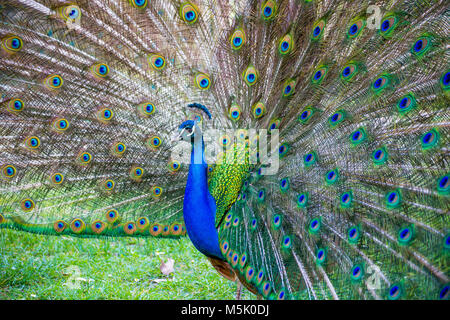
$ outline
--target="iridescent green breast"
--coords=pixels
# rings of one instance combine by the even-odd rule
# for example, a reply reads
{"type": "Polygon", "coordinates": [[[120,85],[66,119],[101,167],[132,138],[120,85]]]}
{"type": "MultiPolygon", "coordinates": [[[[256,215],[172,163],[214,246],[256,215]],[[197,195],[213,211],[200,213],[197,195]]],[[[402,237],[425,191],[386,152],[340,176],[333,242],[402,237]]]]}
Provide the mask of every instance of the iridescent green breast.
{"type": "Polygon", "coordinates": [[[216,201],[216,224],[220,221],[222,217],[236,200],[244,182],[248,178],[250,166],[248,159],[248,149],[244,143],[239,143],[230,147],[223,153],[218,156],[218,161],[209,176],[209,191],[216,201]]]}

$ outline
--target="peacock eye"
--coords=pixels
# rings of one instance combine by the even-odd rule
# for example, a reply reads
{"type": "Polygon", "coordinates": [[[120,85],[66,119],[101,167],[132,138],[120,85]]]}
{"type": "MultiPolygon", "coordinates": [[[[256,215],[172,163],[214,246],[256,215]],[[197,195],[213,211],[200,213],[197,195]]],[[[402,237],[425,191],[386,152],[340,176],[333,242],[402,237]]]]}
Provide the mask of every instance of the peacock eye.
{"type": "Polygon", "coordinates": [[[188,133],[192,133],[192,128],[188,128],[186,129],[188,133]]]}
{"type": "Polygon", "coordinates": [[[34,149],[38,148],[40,145],[40,141],[38,137],[33,136],[28,138],[25,141],[25,146],[29,148],[34,149]]]}
{"type": "Polygon", "coordinates": [[[432,37],[430,36],[424,35],[417,39],[412,46],[411,51],[414,56],[419,57],[423,55],[431,48],[432,44],[432,37]]]}
{"type": "Polygon", "coordinates": [[[211,81],[210,76],[204,73],[198,72],[195,76],[194,78],[195,84],[199,89],[204,90],[209,89],[211,85],[211,81]]]}
{"type": "Polygon", "coordinates": [[[382,20],[380,28],[380,34],[384,37],[390,37],[397,26],[399,21],[398,17],[394,14],[392,14],[382,19],[382,20]]]}
{"type": "Polygon", "coordinates": [[[279,43],[279,47],[278,47],[280,54],[285,55],[291,52],[292,52],[293,42],[293,38],[291,34],[287,34],[282,38],[280,39],[279,43]]]}
{"type": "Polygon", "coordinates": [[[44,85],[49,89],[57,89],[61,88],[63,84],[63,80],[62,77],[56,74],[51,74],[53,75],[49,75],[44,81],[44,85]]]}
{"type": "Polygon", "coordinates": [[[230,39],[231,43],[231,46],[233,50],[237,50],[241,48],[244,44],[246,40],[246,38],[244,30],[241,28],[239,28],[235,30],[230,39]]]}
{"type": "Polygon", "coordinates": [[[76,19],[78,16],[78,10],[74,8],[74,9],[71,10],[69,16],[71,19],[76,19]]]}
{"type": "Polygon", "coordinates": [[[11,100],[10,100],[7,105],[7,110],[12,113],[16,113],[21,112],[24,108],[24,103],[21,99],[15,98],[11,100]]]}
{"type": "Polygon", "coordinates": [[[341,69],[340,78],[344,81],[350,81],[356,74],[358,70],[358,65],[354,63],[348,63],[341,69]]]}
{"type": "Polygon", "coordinates": [[[238,105],[234,104],[230,107],[228,114],[231,120],[236,121],[240,119],[241,111],[240,107],[238,105]]]}
{"type": "Polygon", "coordinates": [[[151,53],[147,58],[149,64],[153,69],[158,70],[158,71],[163,69],[165,67],[166,63],[165,59],[162,55],[154,53],[151,53]]]}
{"type": "Polygon", "coordinates": [[[355,38],[359,35],[366,24],[365,20],[361,19],[357,19],[359,20],[354,21],[351,24],[348,30],[347,35],[350,38],[355,38]]]}
{"type": "Polygon", "coordinates": [[[311,33],[311,38],[314,42],[315,41],[319,40],[323,32],[325,25],[325,20],[321,20],[317,22],[316,22],[313,28],[312,35],[311,33]]]}
{"type": "Polygon", "coordinates": [[[262,102],[258,102],[254,105],[253,105],[251,110],[252,110],[253,117],[256,119],[261,118],[266,112],[265,106],[262,102]]]}
{"type": "Polygon", "coordinates": [[[130,1],[133,7],[140,9],[142,9],[146,7],[147,6],[147,2],[149,1],[146,0],[134,0],[130,1]]]}
{"type": "Polygon", "coordinates": [[[81,16],[81,12],[80,8],[76,5],[72,4],[64,6],[63,6],[56,9],[56,10],[58,14],[63,20],[67,21],[71,20],[73,21],[80,18],[81,16]]]}
{"type": "Polygon", "coordinates": [[[328,67],[324,65],[322,65],[317,68],[312,77],[312,82],[316,84],[320,84],[323,80],[328,70],[328,67]]]}
{"type": "Polygon", "coordinates": [[[258,78],[258,72],[254,66],[250,65],[243,71],[242,76],[247,85],[250,86],[254,85],[257,82],[258,78]]]}
{"type": "Polygon", "coordinates": [[[146,143],[147,147],[151,148],[149,149],[151,150],[155,150],[155,149],[160,147],[162,143],[162,139],[158,136],[154,135],[156,136],[149,136],[151,137],[147,138],[146,143]]]}
{"type": "Polygon", "coordinates": [[[11,178],[15,176],[16,172],[16,168],[14,166],[10,165],[5,165],[7,166],[4,166],[0,169],[1,171],[2,176],[6,178],[11,178]]]}
{"type": "Polygon", "coordinates": [[[292,95],[293,94],[295,90],[296,82],[294,79],[290,79],[286,80],[283,86],[283,94],[282,92],[283,97],[287,97],[292,95]]]}
{"type": "Polygon", "coordinates": [[[268,0],[262,3],[261,10],[262,18],[265,20],[269,20],[273,19],[275,15],[277,10],[277,6],[275,1],[271,0],[268,0]]]}
{"type": "Polygon", "coordinates": [[[181,18],[184,22],[188,24],[192,24],[196,22],[198,18],[199,14],[199,11],[197,7],[193,4],[188,2],[184,2],[181,6],[179,10],[179,13],[181,18]]]}
{"type": "Polygon", "coordinates": [[[1,39],[1,46],[7,53],[12,54],[21,50],[23,46],[23,42],[21,38],[17,36],[13,35],[11,35],[5,37],[1,39]]]}
{"type": "Polygon", "coordinates": [[[69,123],[66,119],[62,118],[56,118],[52,123],[52,127],[58,132],[63,132],[69,128],[69,123]]]}
{"type": "Polygon", "coordinates": [[[103,108],[97,112],[97,117],[100,122],[107,123],[113,118],[113,112],[111,109],[107,108],[103,108]]]}
{"type": "Polygon", "coordinates": [[[107,64],[103,63],[99,63],[92,66],[91,67],[91,72],[95,77],[100,78],[105,78],[109,73],[109,67],[107,64]]]}

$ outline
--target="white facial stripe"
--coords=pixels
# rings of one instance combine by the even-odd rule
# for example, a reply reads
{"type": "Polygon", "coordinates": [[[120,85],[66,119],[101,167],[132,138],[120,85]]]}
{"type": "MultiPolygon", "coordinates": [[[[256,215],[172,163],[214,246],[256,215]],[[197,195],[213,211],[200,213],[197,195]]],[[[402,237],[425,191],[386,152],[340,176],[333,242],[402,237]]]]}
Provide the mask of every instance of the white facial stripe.
{"type": "Polygon", "coordinates": [[[183,128],[180,132],[178,136],[181,137],[182,137],[183,133],[186,129],[187,128],[183,128]]]}

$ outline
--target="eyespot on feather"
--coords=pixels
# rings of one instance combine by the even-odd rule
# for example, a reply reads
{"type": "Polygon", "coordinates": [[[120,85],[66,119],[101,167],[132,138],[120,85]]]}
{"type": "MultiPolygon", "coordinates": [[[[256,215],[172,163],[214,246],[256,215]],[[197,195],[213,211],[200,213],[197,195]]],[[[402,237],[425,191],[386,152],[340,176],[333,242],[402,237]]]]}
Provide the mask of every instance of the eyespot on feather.
{"type": "Polygon", "coordinates": [[[279,128],[281,123],[281,119],[277,118],[275,118],[271,120],[268,125],[268,132],[271,133],[271,131],[279,128]]]}
{"type": "Polygon", "coordinates": [[[61,185],[64,181],[64,175],[62,173],[56,172],[57,173],[53,173],[50,177],[50,180],[53,185],[61,185]]]}
{"type": "Polygon", "coordinates": [[[162,143],[162,141],[160,137],[158,136],[152,136],[147,139],[147,144],[146,142],[147,147],[151,150],[154,150],[160,147],[162,143]]]}
{"type": "Polygon", "coordinates": [[[56,11],[59,17],[65,21],[76,21],[81,19],[81,12],[80,7],[74,4],[70,4],[68,5],[62,6],[57,8],[56,11]]]}
{"type": "Polygon", "coordinates": [[[285,97],[289,97],[294,94],[296,85],[296,83],[295,79],[289,79],[285,81],[283,85],[282,96],[285,97]]]}
{"type": "Polygon", "coordinates": [[[159,71],[163,70],[166,65],[166,61],[164,57],[160,54],[154,53],[152,53],[148,55],[147,59],[149,64],[154,70],[159,71]]]}
{"type": "Polygon", "coordinates": [[[288,33],[280,39],[278,47],[278,49],[281,55],[286,55],[292,52],[293,50],[294,42],[293,37],[291,33],[288,33]]]}
{"type": "Polygon", "coordinates": [[[106,78],[108,75],[110,70],[108,65],[104,63],[100,63],[93,65],[91,68],[91,72],[93,76],[99,79],[106,78]]]}
{"type": "Polygon", "coordinates": [[[1,39],[1,46],[4,51],[9,54],[13,54],[19,52],[23,47],[23,42],[22,38],[16,35],[7,35],[1,39]]]}
{"type": "Polygon", "coordinates": [[[202,90],[208,90],[211,86],[211,81],[210,76],[205,73],[199,72],[197,72],[194,77],[196,87],[202,90]]]}
{"type": "Polygon", "coordinates": [[[31,136],[27,138],[26,138],[24,142],[24,144],[27,149],[34,150],[38,149],[40,147],[41,143],[39,138],[35,136],[31,136]]]}
{"type": "Polygon", "coordinates": [[[399,19],[395,13],[387,13],[384,18],[382,18],[380,27],[379,32],[384,38],[390,38],[398,25],[399,21],[399,19]]]}
{"type": "Polygon", "coordinates": [[[312,78],[311,80],[313,84],[318,84],[322,83],[325,78],[326,74],[327,74],[328,68],[326,65],[322,65],[318,67],[317,67],[313,74],[312,78]]]}
{"type": "Polygon", "coordinates": [[[102,180],[100,184],[102,189],[105,191],[109,192],[113,191],[115,186],[115,182],[111,179],[104,179],[106,180],[102,180]]]}
{"type": "Polygon", "coordinates": [[[241,111],[240,107],[236,104],[233,104],[230,108],[228,112],[229,118],[234,121],[238,121],[239,120],[241,115],[241,111]]]}
{"type": "Polygon", "coordinates": [[[153,186],[150,190],[153,198],[157,199],[162,195],[163,191],[163,189],[161,187],[157,186],[153,186]]]}
{"type": "Polygon", "coordinates": [[[176,236],[181,235],[182,231],[182,227],[181,224],[177,223],[172,223],[169,228],[170,232],[170,234],[176,236]]]}
{"type": "Polygon", "coordinates": [[[110,209],[105,213],[105,217],[108,222],[112,224],[118,221],[119,221],[120,217],[118,211],[114,209],[110,209]]]}
{"type": "Polygon", "coordinates": [[[322,37],[325,26],[326,25],[325,20],[320,20],[314,24],[313,27],[311,34],[311,40],[313,41],[317,41],[322,37]]]}
{"type": "Polygon", "coordinates": [[[151,115],[156,111],[156,108],[154,104],[150,102],[142,102],[144,103],[141,103],[137,106],[137,110],[140,116],[147,118],[151,115]]]}
{"type": "Polygon", "coordinates": [[[164,225],[162,228],[162,233],[160,233],[164,236],[168,236],[170,233],[170,229],[168,225],[164,225]]]}
{"type": "Polygon", "coordinates": [[[148,4],[148,0],[129,0],[130,4],[134,7],[139,9],[143,9],[146,8],[147,4],[148,4]]]}
{"type": "Polygon", "coordinates": [[[25,212],[29,212],[33,210],[34,210],[35,206],[35,202],[30,198],[26,198],[22,200],[20,204],[23,211],[25,212]]]}
{"type": "Polygon", "coordinates": [[[129,222],[124,223],[123,227],[123,231],[128,235],[133,235],[136,231],[136,226],[134,222],[131,221],[129,222]]]}
{"type": "Polygon", "coordinates": [[[150,226],[149,219],[146,217],[139,217],[135,223],[135,224],[138,230],[142,232],[147,230],[150,226]]]}
{"type": "Polygon", "coordinates": [[[106,124],[110,122],[113,118],[114,114],[112,110],[109,108],[101,108],[101,109],[97,111],[96,115],[98,120],[102,123],[106,124]]]}
{"type": "Polygon", "coordinates": [[[13,98],[7,102],[7,109],[10,113],[15,114],[19,113],[19,112],[23,111],[23,110],[25,106],[24,102],[21,99],[17,98],[13,98]]]}
{"type": "Polygon", "coordinates": [[[170,172],[175,173],[179,171],[181,167],[181,163],[178,161],[173,159],[168,162],[168,168],[170,172]]]}
{"type": "Polygon", "coordinates": [[[143,176],[144,176],[144,169],[138,166],[133,166],[130,170],[129,175],[132,180],[137,181],[141,181],[143,176]]]}
{"type": "Polygon", "coordinates": [[[64,118],[57,118],[53,120],[52,125],[52,130],[53,128],[56,132],[60,132],[61,133],[67,130],[70,126],[70,124],[68,120],[64,118]]]}
{"type": "Polygon", "coordinates": [[[76,234],[80,234],[84,232],[86,226],[84,221],[82,219],[76,218],[70,224],[70,229],[76,234]]]}
{"type": "Polygon", "coordinates": [[[15,175],[16,175],[17,171],[15,167],[15,166],[8,164],[3,166],[2,166],[1,170],[2,178],[6,180],[12,179],[15,175]]]}
{"type": "Polygon", "coordinates": [[[107,226],[104,222],[100,220],[95,220],[91,225],[91,229],[94,233],[99,234],[100,234],[104,231],[107,226]]]}
{"type": "Polygon", "coordinates": [[[253,105],[251,109],[253,117],[256,119],[258,119],[264,116],[266,112],[266,109],[264,103],[260,102],[257,102],[257,103],[253,105]]]}
{"type": "Polygon", "coordinates": [[[352,39],[356,38],[360,35],[362,31],[365,27],[366,26],[366,22],[364,19],[360,18],[356,19],[355,19],[350,22],[349,27],[347,33],[348,38],[352,39]]]}
{"type": "Polygon", "coordinates": [[[51,74],[44,79],[44,86],[51,90],[55,90],[60,89],[63,85],[64,82],[62,77],[60,75],[56,74],[51,74]]]}
{"type": "Polygon", "coordinates": [[[193,3],[189,2],[186,2],[182,3],[179,10],[179,14],[182,20],[186,23],[190,25],[194,24],[198,19],[199,17],[199,11],[198,9],[193,3]]]}
{"type": "Polygon", "coordinates": [[[53,225],[53,229],[54,229],[56,233],[61,233],[67,228],[68,224],[62,220],[56,220],[53,225]]]}
{"type": "Polygon", "coordinates": [[[315,111],[312,106],[306,106],[300,114],[298,118],[299,121],[304,124],[307,124],[312,117],[314,115],[315,111]]]}
{"type": "Polygon", "coordinates": [[[245,83],[249,86],[252,86],[256,84],[258,80],[259,76],[259,74],[255,67],[251,65],[250,65],[243,71],[242,76],[243,78],[245,83]]]}
{"type": "Polygon", "coordinates": [[[125,153],[126,149],[126,145],[122,142],[117,142],[113,144],[110,149],[110,152],[113,156],[120,157],[125,153]]]}
{"type": "Polygon", "coordinates": [[[77,157],[77,163],[82,166],[87,166],[92,160],[92,156],[89,152],[83,151],[79,153],[77,157]]]}
{"type": "Polygon", "coordinates": [[[158,236],[162,233],[163,229],[163,228],[160,224],[156,223],[155,223],[151,225],[149,229],[149,233],[153,236],[158,236]]]}
{"type": "Polygon", "coordinates": [[[276,16],[277,10],[278,9],[277,6],[276,1],[272,0],[267,0],[263,2],[261,6],[261,17],[265,20],[271,20],[276,16]]]}
{"type": "Polygon", "coordinates": [[[238,50],[242,48],[242,46],[244,46],[246,42],[246,36],[245,31],[241,28],[237,28],[233,33],[230,38],[231,48],[234,50],[238,50]]]}

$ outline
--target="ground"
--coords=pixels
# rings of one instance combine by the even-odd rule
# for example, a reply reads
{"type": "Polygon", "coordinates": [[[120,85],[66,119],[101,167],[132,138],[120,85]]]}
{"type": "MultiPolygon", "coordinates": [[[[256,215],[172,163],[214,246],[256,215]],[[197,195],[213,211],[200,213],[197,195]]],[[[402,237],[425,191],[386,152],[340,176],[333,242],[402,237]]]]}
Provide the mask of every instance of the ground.
{"type": "MultiPolygon", "coordinates": [[[[178,240],[170,239],[134,239],[130,238],[114,239],[102,239],[44,236],[4,229],[0,229],[0,299],[178,299],[235,299],[236,284],[219,276],[204,256],[195,249],[187,237],[178,240]],[[169,257],[175,260],[174,273],[165,277],[160,271],[160,258],[166,261],[169,257]]],[[[255,299],[256,296],[243,287],[242,299],[255,299]]]]}

